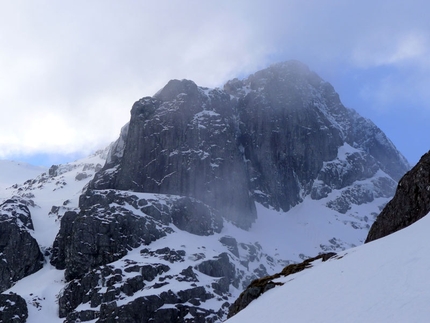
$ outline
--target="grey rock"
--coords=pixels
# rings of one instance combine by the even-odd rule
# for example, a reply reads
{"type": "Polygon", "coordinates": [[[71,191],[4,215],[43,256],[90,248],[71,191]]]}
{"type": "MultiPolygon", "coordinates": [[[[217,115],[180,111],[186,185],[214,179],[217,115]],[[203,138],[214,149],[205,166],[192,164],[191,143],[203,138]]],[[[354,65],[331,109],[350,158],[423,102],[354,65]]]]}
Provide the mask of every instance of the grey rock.
{"type": "Polygon", "coordinates": [[[144,249],[139,252],[143,255],[149,255],[153,256],[154,255],[158,255],[159,258],[170,262],[170,263],[179,262],[183,262],[185,254],[186,254],[184,250],[173,250],[168,247],[163,247],[165,248],[158,249],[154,251],[149,251],[148,249],[144,249]]]}
{"type": "Polygon", "coordinates": [[[237,257],[239,257],[239,253],[238,246],[236,239],[230,236],[223,236],[225,237],[221,237],[219,241],[229,249],[229,251],[237,257]]]}
{"type": "Polygon", "coordinates": [[[141,290],[158,276],[170,270],[169,266],[162,264],[149,264],[147,265],[133,265],[127,266],[123,271],[127,273],[136,273],[135,276],[126,275],[119,269],[109,265],[97,267],[89,272],[79,279],[75,279],[68,283],[60,295],[58,300],[59,308],[59,316],[62,318],[66,316],[68,320],[85,315],[93,315],[92,313],[86,313],[76,312],[75,309],[81,304],[88,304],[97,312],[94,315],[98,315],[97,307],[103,304],[119,300],[122,293],[128,296],[132,296],[137,292],[141,290]]]}
{"type": "Polygon", "coordinates": [[[7,294],[0,294],[0,322],[9,323],[26,323],[28,316],[28,310],[26,301],[19,295],[14,293],[7,294]]]}
{"type": "Polygon", "coordinates": [[[213,234],[215,232],[220,233],[223,226],[223,221],[220,215],[211,211],[206,205],[198,201],[193,200],[190,198],[185,197],[175,201],[170,212],[173,223],[175,225],[180,229],[196,235],[205,236],[213,234]]]}
{"type": "Polygon", "coordinates": [[[200,272],[212,277],[226,277],[229,282],[236,285],[235,280],[235,267],[230,261],[230,259],[227,253],[222,253],[213,259],[207,260],[202,262],[195,267],[200,272]]]}
{"type": "Polygon", "coordinates": [[[88,178],[89,175],[85,172],[81,172],[79,173],[75,176],[75,180],[78,181],[80,181],[84,179],[88,178]]]}
{"type": "Polygon", "coordinates": [[[356,152],[346,155],[345,160],[336,160],[325,163],[325,165],[318,174],[317,180],[322,182],[331,189],[340,189],[352,185],[354,182],[370,178],[375,175],[380,168],[378,164],[374,158],[366,153],[362,152],[361,153],[356,152]]]}
{"type": "Polygon", "coordinates": [[[84,311],[74,312],[69,314],[64,322],[65,323],[77,323],[89,321],[97,319],[99,317],[99,313],[98,311],[90,310],[82,310],[84,311]]]}
{"type": "Polygon", "coordinates": [[[246,170],[243,166],[242,155],[238,149],[236,141],[237,124],[229,94],[213,89],[208,97],[192,81],[170,81],[163,90],[153,98],[144,98],[135,103],[132,110],[124,152],[120,162],[114,166],[108,165],[104,167],[115,168],[114,172],[105,170],[110,178],[102,179],[103,169],[98,177],[89,186],[97,189],[106,188],[108,182],[111,188],[133,190],[143,192],[161,193],[192,197],[210,206],[225,218],[243,227],[249,227],[255,219],[256,213],[253,201],[249,198],[248,182],[246,170]]]}
{"type": "Polygon", "coordinates": [[[393,198],[384,208],[371,227],[365,242],[369,242],[380,238],[402,229],[414,223],[426,215],[430,212],[430,187],[429,183],[430,173],[430,152],[427,152],[413,168],[402,177],[398,184],[396,192],[393,198]]]}
{"type": "Polygon", "coordinates": [[[192,288],[188,289],[179,291],[178,292],[177,294],[179,298],[181,303],[185,303],[188,302],[192,303],[196,301],[201,302],[203,302],[209,299],[213,298],[213,295],[206,292],[205,288],[202,286],[192,288]]]}
{"type": "Polygon", "coordinates": [[[53,165],[49,168],[48,173],[50,177],[54,177],[58,175],[58,171],[59,167],[58,165],[53,165]]]}
{"type": "Polygon", "coordinates": [[[239,143],[242,147],[252,181],[252,188],[265,194],[255,196],[257,201],[286,211],[302,201],[301,190],[309,191],[311,185],[323,165],[323,161],[329,161],[336,157],[338,148],[343,142],[340,130],[334,127],[331,123],[319,109],[317,103],[324,104],[326,99],[322,98],[323,102],[312,102],[313,96],[305,90],[312,87],[317,91],[321,92],[321,87],[325,86],[321,79],[302,65],[294,63],[287,63],[273,66],[248,77],[243,83],[253,91],[238,100],[238,110],[240,122],[240,134],[239,143]]]}
{"type": "Polygon", "coordinates": [[[194,272],[192,266],[190,266],[185,269],[181,271],[181,273],[180,274],[184,277],[178,277],[177,280],[180,281],[197,282],[199,281],[196,274],[194,272]]]}
{"type": "Polygon", "coordinates": [[[71,211],[67,211],[63,216],[60,223],[60,228],[58,233],[54,241],[52,251],[51,264],[58,269],[62,270],[66,268],[66,248],[69,248],[71,242],[70,240],[73,229],[74,220],[78,217],[78,213],[71,211]]]}
{"type": "Polygon", "coordinates": [[[214,292],[218,294],[218,295],[222,295],[227,293],[229,292],[230,282],[228,278],[229,277],[222,277],[216,282],[212,283],[212,286],[214,290],[214,292]]]}
{"type": "Polygon", "coordinates": [[[15,199],[9,199],[0,205],[0,291],[2,292],[11,287],[14,282],[37,271],[42,268],[44,259],[37,242],[28,231],[33,230],[33,225],[30,212],[27,206],[19,200],[15,199]]]}
{"type": "MultiPolygon", "coordinates": [[[[116,304],[110,304],[101,307],[101,314],[98,323],[116,322],[120,323],[149,322],[159,323],[170,322],[175,323],[190,322],[202,323],[215,322],[217,317],[214,311],[205,309],[198,306],[194,307],[187,305],[179,304],[173,307],[162,308],[163,304],[168,304],[162,297],[154,295],[155,296],[140,297],[127,304],[120,306],[116,306],[116,304]],[[193,318],[184,318],[189,315],[193,318]]],[[[191,293],[185,297],[191,300],[190,295],[199,295],[205,297],[203,291],[195,288],[196,292],[186,292],[186,294],[191,293]]]]}
{"type": "Polygon", "coordinates": [[[112,262],[124,256],[130,248],[136,248],[142,244],[146,245],[166,235],[162,227],[147,217],[136,215],[128,209],[120,206],[128,202],[133,203],[134,199],[129,197],[122,201],[120,195],[110,194],[116,197],[119,206],[109,206],[109,199],[105,198],[98,193],[81,199],[83,205],[87,204],[93,206],[85,208],[78,214],[74,212],[66,212],[61,221],[60,230],[54,242],[51,263],[59,269],[66,269],[65,274],[66,280],[82,277],[86,272],[98,266],[112,262]]]}

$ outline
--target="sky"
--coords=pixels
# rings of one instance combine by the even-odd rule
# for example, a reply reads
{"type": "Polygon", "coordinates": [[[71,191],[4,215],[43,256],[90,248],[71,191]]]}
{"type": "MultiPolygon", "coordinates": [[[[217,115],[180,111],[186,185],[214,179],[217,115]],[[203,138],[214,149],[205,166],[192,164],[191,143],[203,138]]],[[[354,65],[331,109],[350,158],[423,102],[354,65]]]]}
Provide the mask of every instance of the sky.
{"type": "Polygon", "coordinates": [[[0,159],[19,160],[46,166],[56,163],[71,161],[105,147],[119,136],[121,127],[129,120],[131,105],[140,98],[153,95],[171,79],[191,79],[201,86],[220,87],[228,80],[237,77],[242,78],[274,63],[294,59],[302,61],[336,89],[344,105],[355,110],[381,128],[413,166],[430,148],[429,126],[430,121],[430,21],[427,16],[430,4],[422,0],[403,1],[393,0],[307,0],[221,1],[168,0],[149,1],[77,0],[0,0],[0,159]]]}

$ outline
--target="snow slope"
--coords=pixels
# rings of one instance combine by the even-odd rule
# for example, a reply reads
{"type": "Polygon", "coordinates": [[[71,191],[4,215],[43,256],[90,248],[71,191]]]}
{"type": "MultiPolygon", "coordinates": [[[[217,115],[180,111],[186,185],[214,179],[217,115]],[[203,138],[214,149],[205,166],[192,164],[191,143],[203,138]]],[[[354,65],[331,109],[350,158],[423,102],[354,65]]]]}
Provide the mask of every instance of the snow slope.
{"type": "Polygon", "coordinates": [[[296,274],[277,279],[285,284],[268,291],[227,322],[231,323],[250,322],[371,322],[429,322],[430,308],[427,303],[430,298],[430,282],[427,277],[430,270],[430,238],[428,234],[430,227],[430,216],[426,216],[411,226],[384,238],[341,253],[326,262],[315,261],[313,267],[296,274]]]}
{"type": "Polygon", "coordinates": [[[34,166],[23,162],[19,162],[7,160],[0,160],[0,197],[4,197],[4,195],[7,195],[6,189],[14,184],[22,183],[27,180],[34,178],[48,169],[40,166],[34,166]]]}

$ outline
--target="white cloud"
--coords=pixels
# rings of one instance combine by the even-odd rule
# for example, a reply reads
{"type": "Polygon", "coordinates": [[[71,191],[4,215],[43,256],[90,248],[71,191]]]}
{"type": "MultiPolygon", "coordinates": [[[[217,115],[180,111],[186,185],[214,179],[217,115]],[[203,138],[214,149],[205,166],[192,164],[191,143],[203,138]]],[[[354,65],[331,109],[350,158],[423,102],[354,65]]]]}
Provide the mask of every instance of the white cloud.
{"type": "Polygon", "coordinates": [[[386,65],[401,65],[410,63],[422,66],[427,65],[430,48],[429,36],[420,31],[413,31],[405,34],[396,34],[392,35],[388,32],[377,32],[365,40],[354,49],[352,58],[355,64],[363,68],[376,67],[386,65]]]}
{"type": "MultiPolygon", "coordinates": [[[[67,153],[92,149],[107,144],[118,136],[121,127],[129,118],[129,111],[134,101],[143,96],[152,95],[173,78],[188,78],[203,86],[221,86],[227,79],[248,74],[279,60],[300,59],[323,76],[338,77],[344,67],[351,69],[370,69],[386,65],[417,71],[418,66],[428,66],[430,28],[426,14],[429,5],[422,0],[406,4],[402,1],[363,1],[352,3],[338,0],[280,1],[227,1],[205,2],[192,0],[184,1],[91,1],[17,0],[0,3],[0,114],[0,157],[6,157],[12,153],[59,152],[67,153]]],[[[390,80],[392,86],[369,88],[368,99],[379,100],[370,90],[378,89],[381,97],[389,97],[399,77],[390,80]]],[[[415,73],[416,77],[428,82],[422,74],[415,73]]],[[[410,73],[405,78],[414,78],[410,73]]]]}
{"type": "Polygon", "coordinates": [[[264,45],[254,45],[254,37],[246,27],[227,10],[194,2],[193,8],[184,8],[182,3],[164,2],[155,4],[107,1],[83,2],[59,2],[47,1],[37,4],[29,0],[3,5],[0,26],[3,31],[8,30],[0,40],[1,51],[0,110],[5,117],[0,120],[0,156],[4,157],[12,153],[47,151],[70,153],[77,150],[90,149],[107,144],[118,136],[120,128],[129,119],[129,111],[134,101],[143,96],[152,95],[172,78],[190,78],[203,85],[216,86],[239,71],[253,67],[266,55],[264,45]]]}

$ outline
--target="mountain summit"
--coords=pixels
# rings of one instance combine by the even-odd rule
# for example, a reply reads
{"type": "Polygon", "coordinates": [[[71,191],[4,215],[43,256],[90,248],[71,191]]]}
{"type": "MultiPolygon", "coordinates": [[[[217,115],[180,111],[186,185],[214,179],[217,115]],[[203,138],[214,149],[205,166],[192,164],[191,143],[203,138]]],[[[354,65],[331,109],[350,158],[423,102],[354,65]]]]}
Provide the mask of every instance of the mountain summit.
{"type": "Polygon", "coordinates": [[[140,99],[132,106],[130,122],[122,128],[119,139],[110,146],[109,152],[101,152],[85,160],[51,167],[48,172],[1,191],[5,200],[1,206],[3,226],[10,236],[1,236],[7,247],[1,247],[0,286],[4,286],[0,305],[5,307],[4,315],[29,317],[28,322],[192,322],[218,322],[226,318],[230,305],[253,280],[282,270],[286,265],[311,259],[318,254],[336,252],[362,244],[376,216],[393,195],[398,181],[409,168],[408,163],[379,128],[350,109],[344,107],[333,87],[300,62],[291,61],[271,66],[242,80],[235,79],[226,83],[221,90],[200,87],[190,80],[173,80],[153,96],[140,99]],[[21,241],[23,236],[34,248],[25,251],[37,262],[32,268],[19,261],[7,241],[21,241]]]}
{"type": "MultiPolygon", "coordinates": [[[[296,60],[277,64],[256,73],[243,80],[234,79],[226,83],[223,90],[203,88],[188,80],[172,80],[153,97],[145,97],[134,104],[131,113],[131,118],[111,152],[108,162],[92,183],[91,189],[115,189],[168,194],[193,197],[212,207],[226,219],[244,228],[249,228],[256,216],[254,202],[285,211],[298,204],[309,194],[315,199],[326,197],[332,190],[344,188],[357,181],[373,177],[380,170],[388,175],[374,184],[376,195],[386,196],[394,194],[395,182],[409,169],[408,163],[379,128],[353,111],[344,107],[333,87],[296,60]],[[339,149],[350,152],[342,162],[338,158],[339,149]]],[[[334,202],[342,209],[356,198],[358,203],[374,198],[353,192],[334,202]]]]}

